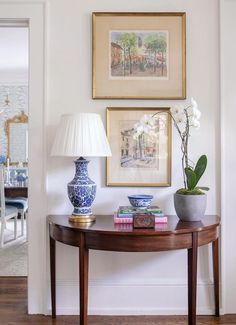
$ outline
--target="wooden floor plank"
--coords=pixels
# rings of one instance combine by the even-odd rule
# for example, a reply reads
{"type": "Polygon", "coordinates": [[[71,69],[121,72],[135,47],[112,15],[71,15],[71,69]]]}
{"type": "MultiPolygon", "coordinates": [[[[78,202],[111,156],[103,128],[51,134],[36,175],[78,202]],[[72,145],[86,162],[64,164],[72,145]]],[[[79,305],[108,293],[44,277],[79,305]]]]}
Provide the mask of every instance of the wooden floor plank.
{"type": "MultiPolygon", "coordinates": [[[[27,278],[23,277],[0,277],[0,325],[27,325],[31,324],[38,325],[79,325],[79,316],[59,316],[54,321],[50,316],[36,315],[27,315],[27,278]]],[[[187,316],[89,316],[89,325],[187,325],[187,316]]],[[[197,316],[197,325],[236,325],[236,315],[225,315],[218,318],[211,316],[197,316]]]]}

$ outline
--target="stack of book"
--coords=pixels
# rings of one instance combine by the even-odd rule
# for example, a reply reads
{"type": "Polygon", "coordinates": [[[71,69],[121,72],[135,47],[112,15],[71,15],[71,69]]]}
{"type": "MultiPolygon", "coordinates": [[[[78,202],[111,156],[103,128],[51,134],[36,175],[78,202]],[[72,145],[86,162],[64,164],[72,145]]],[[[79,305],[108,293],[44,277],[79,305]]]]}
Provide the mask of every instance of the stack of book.
{"type": "Polygon", "coordinates": [[[162,210],[157,206],[151,206],[145,209],[141,209],[135,208],[131,206],[120,206],[117,212],[114,213],[114,223],[117,224],[132,224],[133,222],[133,216],[138,214],[142,215],[146,214],[155,216],[155,223],[167,223],[167,218],[164,214],[162,210]]]}

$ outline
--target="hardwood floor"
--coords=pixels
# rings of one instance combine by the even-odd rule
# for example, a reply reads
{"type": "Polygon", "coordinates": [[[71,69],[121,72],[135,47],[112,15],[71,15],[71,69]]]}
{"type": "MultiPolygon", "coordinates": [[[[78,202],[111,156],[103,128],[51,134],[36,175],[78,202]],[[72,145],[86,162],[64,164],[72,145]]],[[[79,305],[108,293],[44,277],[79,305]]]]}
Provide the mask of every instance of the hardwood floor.
{"type": "MultiPolygon", "coordinates": [[[[36,315],[27,316],[27,278],[21,277],[0,277],[0,325],[25,325],[29,324],[40,325],[79,325],[79,320],[78,316],[58,316],[56,320],[52,320],[50,316],[36,315]]],[[[187,325],[187,318],[183,316],[117,316],[89,316],[89,325],[187,325]]],[[[236,315],[227,315],[217,318],[210,316],[201,316],[197,317],[197,325],[236,325],[236,315]]]]}

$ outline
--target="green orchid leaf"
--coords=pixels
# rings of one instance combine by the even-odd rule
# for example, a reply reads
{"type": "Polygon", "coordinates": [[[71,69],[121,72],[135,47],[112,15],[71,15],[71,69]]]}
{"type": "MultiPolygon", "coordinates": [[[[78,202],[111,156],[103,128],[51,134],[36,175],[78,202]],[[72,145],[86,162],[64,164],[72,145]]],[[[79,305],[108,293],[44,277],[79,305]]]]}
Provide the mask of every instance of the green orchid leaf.
{"type": "Polygon", "coordinates": [[[187,167],[185,169],[185,173],[187,178],[187,182],[188,190],[193,190],[195,187],[197,183],[197,177],[195,173],[191,168],[187,167]]]}
{"type": "Polygon", "coordinates": [[[202,155],[198,160],[194,170],[194,172],[196,175],[196,183],[195,187],[204,173],[206,169],[207,165],[207,159],[206,155],[202,155]]]}

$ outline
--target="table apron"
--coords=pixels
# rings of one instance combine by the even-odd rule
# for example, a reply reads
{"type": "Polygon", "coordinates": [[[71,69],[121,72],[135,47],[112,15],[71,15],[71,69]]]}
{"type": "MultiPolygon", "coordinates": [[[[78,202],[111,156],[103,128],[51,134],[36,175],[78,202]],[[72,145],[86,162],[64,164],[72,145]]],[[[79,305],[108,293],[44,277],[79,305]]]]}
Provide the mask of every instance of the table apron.
{"type": "Polygon", "coordinates": [[[217,227],[207,230],[202,231],[198,233],[198,246],[202,246],[210,243],[214,241],[218,238],[219,235],[218,230],[218,225],[217,227]]]}
{"type": "MultiPolygon", "coordinates": [[[[142,252],[163,251],[183,249],[187,249],[192,247],[192,233],[174,234],[168,235],[137,235],[135,236],[127,234],[117,235],[101,233],[83,232],[85,237],[85,247],[89,249],[99,250],[127,252],[142,252]]],[[[56,225],[50,224],[50,236],[55,240],[71,246],[80,247],[80,236],[81,232],[70,229],[63,228],[56,225]]],[[[198,232],[198,246],[205,245],[217,239],[218,235],[217,226],[215,228],[198,232]]]]}
{"type": "Polygon", "coordinates": [[[49,228],[50,236],[55,240],[63,243],[67,245],[78,247],[80,246],[80,233],[82,232],[75,231],[72,229],[67,229],[63,227],[58,226],[53,224],[49,224],[49,228]]]}
{"type": "Polygon", "coordinates": [[[192,238],[191,234],[172,235],[166,236],[157,236],[153,235],[147,236],[138,235],[134,236],[130,235],[120,236],[111,235],[107,234],[102,234],[86,233],[86,247],[90,249],[127,252],[145,252],[160,251],[181,249],[186,248],[190,248],[192,244],[192,238]]]}

